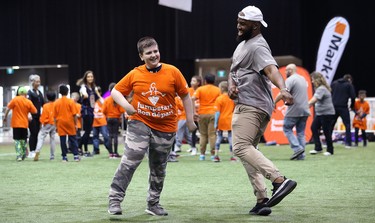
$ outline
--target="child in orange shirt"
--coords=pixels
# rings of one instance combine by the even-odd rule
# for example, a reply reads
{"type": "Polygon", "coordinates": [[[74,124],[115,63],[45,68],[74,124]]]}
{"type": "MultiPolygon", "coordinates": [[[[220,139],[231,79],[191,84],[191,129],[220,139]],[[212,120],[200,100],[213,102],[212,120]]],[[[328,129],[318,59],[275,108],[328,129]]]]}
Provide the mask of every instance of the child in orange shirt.
{"type": "Polygon", "coordinates": [[[369,103],[363,99],[367,98],[366,97],[366,92],[365,90],[361,90],[358,92],[358,96],[359,100],[356,100],[354,106],[355,115],[353,121],[353,126],[355,129],[355,146],[358,146],[359,130],[360,128],[362,132],[363,146],[366,147],[367,145],[367,135],[366,137],[367,121],[366,117],[369,113],[370,109],[369,103]]]}
{"type": "Polygon", "coordinates": [[[124,154],[112,180],[109,192],[109,205],[108,212],[113,215],[122,215],[121,203],[124,199],[129,185],[134,173],[141,163],[145,155],[148,154],[149,178],[149,184],[146,213],[151,215],[164,216],[169,214],[160,204],[160,197],[164,184],[168,157],[175,138],[177,127],[177,120],[175,96],[178,95],[182,98],[187,118],[187,124],[190,131],[192,131],[196,128],[193,118],[193,109],[192,102],[187,90],[188,86],[186,80],[182,74],[175,66],[160,62],[160,54],[157,42],[153,37],[143,37],[137,42],[138,55],[145,64],[134,68],[119,81],[112,90],[111,94],[115,102],[124,108],[129,116],[125,144],[125,149],[124,154]],[[134,93],[130,104],[123,95],[127,96],[134,93]]]}
{"type": "MultiPolygon", "coordinates": [[[[83,155],[82,146],[81,134],[82,126],[81,108],[81,104],[79,102],[80,98],[80,94],[77,92],[72,92],[71,94],[71,98],[74,100],[76,108],[77,108],[78,112],[77,116],[76,131],[76,135],[78,146],[78,151],[80,155],[83,155]]],[[[69,148],[72,146],[70,145],[69,145],[69,148]]]]}
{"type": "MultiPolygon", "coordinates": [[[[184,138],[191,147],[191,134],[186,124],[186,116],[182,101],[182,99],[178,96],[175,97],[177,108],[178,108],[177,112],[178,116],[177,121],[178,119],[178,127],[176,135],[176,141],[174,147],[174,151],[177,152],[181,152],[181,147],[183,143],[183,140],[184,138]]],[[[193,149],[194,148],[190,148],[191,152],[193,149]]]]}
{"type": "Polygon", "coordinates": [[[199,122],[200,142],[200,155],[199,160],[205,160],[205,154],[208,142],[209,143],[211,155],[211,160],[213,160],[215,156],[216,131],[214,127],[215,109],[215,99],[221,95],[220,89],[215,85],[214,86],[215,80],[215,74],[206,74],[204,78],[205,85],[198,88],[194,93],[192,99],[194,103],[198,98],[199,102],[199,110],[198,108],[199,119],[198,124],[199,122]]]}
{"type": "MultiPolygon", "coordinates": [[[[94,107],[94,111],[93,130],[92,128],[93,134],[93,154],[96,155],[100,154],[99,143],[100,145],[99,134],[102,134],[104,140],[104,144],[109,153],[109,158],[113,158],[113,152],[111,147],[109,147],[109,132],[108,132],[106,116],[103,113],[103,108],[102,110],[104,100],[100,97],[95,103],[94,107]]],[[[97,89],[100,95],[101,95],[102,92],[100,86],[97,86],[97,89]]]]}
{"type": "Polygon", "coordinates": [[[223,139],[223,131],[227,131],[228,135],[228,139],[230,154],[231,156],[230,161],[236,161],[236,157],[233,157],[232,146],[232,130],[231,126],[232,120],[232,116],[234,109],[235,105],[232,99],[229,98],[228,93],[228,85],[227,81],[222,81],[219,85],[220,90],[222,94],[216,99],[215,104],[216,111],[215,116],[215,121],[214,125],[217,130],[217,139],[215,145],[215,155],[214,162],[220,162],[219,154],[220,145],[223,139]]]}
{"type": "Polygon", "coordinates": [[[50,160],[54,160],[55,146],[55,142],[56,128],[54,124],[54,119],[53,112],[54,102],[56,99],[56,93],[54,92],[48,92],[47,95],[48,103],[45,103],[43,106],[42,112],[39,120],[42,126],[38,134],[38,140],[35,152],[36,152],[34,159],[34,161],[38,161],[39,159],[40,152],[46,137],[48,134],[50,137],[50,160]]]}
{"type": "MultiPolygon", "coordinates": [[[[199,119],[197,114],[195,117],[194,115],[194,122],[198,128],[191,133],[191,149],[190,149],[186,152],[190,152],[192,153],[190,154],[195,156],[197,154],[196,143],[198,141],[197,132],[199,127],[198,124],[199,119]]],[[[202,84],[202,80],[201,76],[197,75],[196,75],[192,77],[190,83],[190,88],[188,89],[190,97],[193,97],[194,93],[202,84]]],[[[198,114],[199,103],[199,99],[196,99],[193,105],[194,107],[194,113],[198,114]]]]}
{"type": "Polygon", "coordinates": [[[76,136],[76,127],[77,117],[78,111],[75,105],[74,101],[67,97],[69,90],[67,86],[63,84],[59,86],[59,93],[63,96],[55,101],[54,110],[54,116],[56,129],[58,134],[60,138],[60,144],[62,152],[62,162],[68,162],[67,153],[68,152],[67,147],[66,141],[68,136],[68,141],[72,148],[71,147],[74,157],[74,161],[81,161],[78,152],[78,146],[76,136]]]}
{"type": "MultiPolygon", "coordinates": [[[[106,116],[107,120],[107,126],[109,134],[109,147],[113,150],[112,157],[113,158],[120,158],[120,156],[118,153],[118,137],[119,129],[121,122],[121,117],[125,112],[124,108],[120,106],[113,100],[112,96],[108,96],[104,101],[103,109],[102,113],[106,116]]],[[[112,90],[115,85],[115,83],[111,83],[109,86],[109,91],[113,91],[112,90]]]]}
{"type": "Polygon", "coordinates": [[[15,142],[16,158],[17,161],[21,161],[25,159],[26,155],[26,144],[27,140],[28,128],[29,123],[28,116],[29,113],[36,114],[37,110],[31,101],[26,98],[27,93],[27,89],[25,87],[21,87],[17,89],[18,96],[15,97],[8,103],[3,120],[4,125],[7,121],[8,113],[12,110],[11,126],[13,129],[13,138],[15,142]]]}

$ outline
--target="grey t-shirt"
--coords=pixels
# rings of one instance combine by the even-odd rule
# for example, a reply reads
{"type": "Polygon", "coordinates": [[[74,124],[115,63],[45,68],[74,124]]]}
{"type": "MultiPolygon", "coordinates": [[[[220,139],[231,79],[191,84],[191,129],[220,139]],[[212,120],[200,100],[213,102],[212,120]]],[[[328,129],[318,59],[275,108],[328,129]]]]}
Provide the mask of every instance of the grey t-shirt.
{"type": "Polygon", "coordinates": [[[317,101],[315,105],[315,112],[317,116],[320,115],[333,115],[335,114],[335,110],[332,101],[331,93],[325,86],[321,85],[315,90],[314,97],[317,98],[317,101]]]}
{"type": "Polygon", "coordinates": [[[234,52],[232,59],[232,64],[230,70],[233,79],[239,91],[238,98],[234,100],[236,104],[244,104],[258,108],[266,112],[271,117],[274,105],[271,88],[271,83],[265,75],[260,73],[268,65],[272,64],[278,66],[272,55],[268,44],[261,34],[260,34],[246,41],[243,41],[239,44],[234,52]]]}
{"type": "Polygon", "coordinates": [[[308,94],[307,92],[308,84],[304,77],[296,73],[294,73],[286,79],[285,83],[287,88],[289,89],[291,94],[292,94],[294,100],[294,104],[288,107],[286,112],[285,117],[300,117],[309,116],[310,112],[308,102],[308,94]]]}

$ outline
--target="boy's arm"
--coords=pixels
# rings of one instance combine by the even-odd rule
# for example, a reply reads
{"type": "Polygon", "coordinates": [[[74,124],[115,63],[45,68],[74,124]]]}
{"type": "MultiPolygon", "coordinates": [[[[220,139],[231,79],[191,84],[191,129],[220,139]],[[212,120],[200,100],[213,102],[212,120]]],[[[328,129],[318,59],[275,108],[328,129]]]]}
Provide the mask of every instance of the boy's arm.
{"type": "Polygon", "coordinates": [[[189,131],[194,131],[197,127],[194,122],[194,117],[193,119],[194,113],[193,104],[189,94],[187,92],[187,94],[181,97],[184,107],[185,111],[187,124],[189,131]]]}

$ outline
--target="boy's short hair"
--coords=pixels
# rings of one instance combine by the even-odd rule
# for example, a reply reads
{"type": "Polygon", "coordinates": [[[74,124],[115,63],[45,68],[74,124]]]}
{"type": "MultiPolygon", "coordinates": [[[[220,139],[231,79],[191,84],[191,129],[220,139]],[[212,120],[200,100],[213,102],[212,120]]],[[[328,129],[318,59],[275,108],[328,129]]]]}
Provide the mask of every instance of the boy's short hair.
{"type": "Polygon", "coordinates": [[[59,87],[59,93],[64,96],[68,95],[69,89],[65,84],[61,84],[59,87]]]}
{"type": "Polygon", "coordinates": [[[206,74],[204,78],[206,82],[206,83],[210,84],[214,84],[215,82],[215,78],[216,78],[214,74],[209,74],[211,73],[207,74],[206,74]]]}
{"type": "Polygon", "coordinates": [[[218,84],[220,85],[218,86],[221,90],[222,91],[224,92],[228,92],[228,82],[226,81],[222,81],[218,84]]]}
{"type": "Polygon", "coordinates": [[[137,47],[139,54],[143,54],[145,48],[152,47],[150,46],[158,45],[155,39],[151,37],[145,36],[147,37],[143,37],[140,39],[139,40],[137,44],[137,47]]]}
{"type": "Polygon", "coordinates": [[[366,94],[367,93],[366,90],[359,90],[358,94],[361,95],[362,94],[366,94]]]}
{"type": "Polygon", "coordinates": [[[46,96],[47,96],[48,101],[55,101],[56,97],[56,93],[54,92],[47,92],[46,96]]]}
{"type": "Polygon", "coordinates": [[[76,100],[77,102],[80,98],[80,94],[77,92],[72,92],[71,94],[71,98],[76,100]]]}

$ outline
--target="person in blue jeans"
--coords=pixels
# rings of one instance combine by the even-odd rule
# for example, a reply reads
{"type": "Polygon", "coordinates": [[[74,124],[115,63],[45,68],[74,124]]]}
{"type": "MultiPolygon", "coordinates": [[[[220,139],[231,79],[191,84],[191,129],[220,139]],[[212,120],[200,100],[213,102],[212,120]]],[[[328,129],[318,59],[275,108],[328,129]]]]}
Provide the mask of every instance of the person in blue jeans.
{"type": "MultiPolygon", "coordinates": [[[[304,77],[297,73],[297,66],[294,64],[288,64],[286,67],[286,78],[285,84],[287,88],[290,92],[294,99],[294,104],[289,106],[288,107],[285,114],[283,128],[284,133],[288,140],[291,148],[293,151],[293,155],[289,158],[292,160],[304,160],[305,156],[305,147],[306,143],[305,134],[306,123],[309,115],[310,115],[309,105],[308,102],[307,83],[304,77]],[[293,131],[293,130],[294,126],[296,129],[296,136],[293,131]]],[[[282,99],[280,93],[275,100],[275,104],[282,99]]]]}

